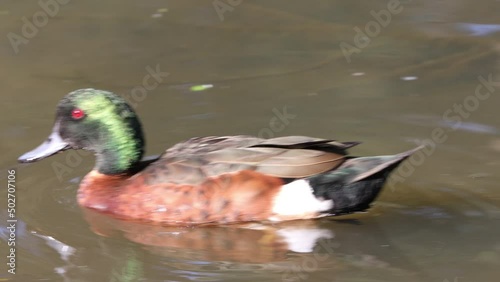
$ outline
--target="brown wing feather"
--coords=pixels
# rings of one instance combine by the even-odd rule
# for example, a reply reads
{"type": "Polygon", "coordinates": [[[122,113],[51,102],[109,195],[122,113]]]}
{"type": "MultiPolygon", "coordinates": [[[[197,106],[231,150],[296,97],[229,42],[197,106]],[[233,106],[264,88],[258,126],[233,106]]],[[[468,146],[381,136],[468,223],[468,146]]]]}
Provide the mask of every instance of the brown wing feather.
{"type": "Polygon", "coordinates": [[[149,184],[168,183],[198,184],[210,177],[214,177],[222,174],[244,170],[253,170],[268,175],[283,178],[301,178],[313,175],[336,168],[345,161],[345,149],[354,146],[357,142],[343,143],[331,140],[300,136],[294,136],[264,139],[248,136],[224,136],[222,137],[213,137],[193,138],[178,144],[167,150],[158,161],[154,162],[143,171],[149,184]]]}
{"type": "Polygon", "coordinates": [[[285,149],[285,152],[281,154],[263,161],[258,164],[257,171],[270,175],[285,178],[300,178],[320,173],[334,168],[340,165],[344,161],[344,156],[320,151],[300,149],[285,149]]]}

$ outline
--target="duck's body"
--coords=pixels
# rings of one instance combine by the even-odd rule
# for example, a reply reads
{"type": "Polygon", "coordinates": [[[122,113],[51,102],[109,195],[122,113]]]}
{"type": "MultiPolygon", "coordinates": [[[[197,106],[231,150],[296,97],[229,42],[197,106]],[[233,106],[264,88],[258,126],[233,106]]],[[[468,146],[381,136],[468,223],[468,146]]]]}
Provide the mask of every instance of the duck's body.
{"type": "Polygon", "coordinates": [[[327,215],[350,213],[367,209],[380,191],[389,173],[415,150],[397,155],[359,158],[347,156],[347,149],[359,143],[353,141],[347,143],[301,136],[294,136],[266,139],[247,136],[233,136],[194,138],[176,145],[169,149],[157,160],[145,162],[141,161],[144,144],[139,122],[134,112],[120,97],[108,92],[91,89],[82,89],[68,94],[60,103],[53,132],[47,141],[36,149],[20,157],[20,162],[32,162],[69,148],[84,148],[94,151],[97,156],[96,168],[83,179],[78,192],[78,201],[81,206],[112,214],[120,218],[172,225],[218,224],[255,221],[279,221],[321,217],[327,215]]]}

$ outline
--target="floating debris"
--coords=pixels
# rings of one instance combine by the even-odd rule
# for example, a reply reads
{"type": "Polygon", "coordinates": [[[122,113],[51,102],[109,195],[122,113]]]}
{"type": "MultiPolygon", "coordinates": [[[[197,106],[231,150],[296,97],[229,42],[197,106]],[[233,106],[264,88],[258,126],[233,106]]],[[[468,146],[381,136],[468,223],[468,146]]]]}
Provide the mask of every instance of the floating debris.
{"type": "Polygon", "coordinates": [[[455,25],[460,29],[460,30],[468,32],[470,35],[475,36],[483,36],[500,32],[500,25],[498,24],[486,24],[464,23],[459,23],[455,25]]]}
{"type": "Polygon", "coordinates": [[[411,81],[416,80],[419,78],[416,76],[403,76],[405,77],[400,77],[401,80],[406,81],[411,81]]]}
{"type": "Polygon", "coordinates": [[[366,74],[363,72],[356,72],[354,73],[350,74],[353,76],[362,76],[366,74]]]}
{"type": "Polygon", "coordinates": [[[151,17],[154,18],[158,18],[163,17],[163,14],[168,12],[168,8],[160,8],[158,9],[157,9],[156,13],[152,14],[151,17]]]}
{"type": "Polygon", "coordinates": [[[410,114],[410,115],[397,116],[398,120],[404,123],[412,124],[416,125],[433,127],[438,126],[451,130],[457,130],[470,132],[477,133],[482,133],[487,134],[496,135],[500,134],[500,130],[493,126],[488,125],[479,123],[471,122],[467,122],[463,121],[459,122],[448,120],[444,120],[441,116],[432,115],[410,114]]]}
{"type": "Polygon", "coordinates": [[[80,183],[81,177],[76,177],[71,179],[67,182],[74,184],[76,184],[80,183]]]}
{"type": "Polygon", "coordinates": [[[201,85],[194,85],[189,88],[189,90],[195,92],[199,91],[203,91],[214,87],[213,84],[203,84],[201,85]]]}
{"type": "Polygon", "coordinates": [[[495,135],[499,133],[499,130],[492,126],[473,122],[462,122],[458,123],[453,121],[440,120],[438,124],[443,127],[465,131],[479,133],[491,134],[495,135]]]}

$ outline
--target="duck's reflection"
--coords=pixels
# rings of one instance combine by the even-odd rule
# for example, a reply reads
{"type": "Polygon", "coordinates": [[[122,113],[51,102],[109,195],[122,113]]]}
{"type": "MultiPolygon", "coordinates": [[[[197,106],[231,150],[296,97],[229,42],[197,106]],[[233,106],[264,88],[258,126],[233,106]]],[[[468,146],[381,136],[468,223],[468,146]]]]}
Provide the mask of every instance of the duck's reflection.
{"type": "Polygon", "coordinates": [[[95,233],[108,237],[121,235],[129,240],[143,245],[154,254],[171,256],[175,253],[180,256],[185,255],[191,258],[195,255],[199,259],[214,261],[219,260],[228,260],[238,262],[247,262],[258,263],[283,260],[287,252],[292,251],[298,253],[311,253],[321,239],[331,239],[335,237],[332,230],[319,227],[316,221],[301,221],[281,223],[277,225],[266,225],[254,223],[241,225],[211,226],[190,228],[158,226],[120,220],[89,209],[83,209],[86,219],[95,233]]]}

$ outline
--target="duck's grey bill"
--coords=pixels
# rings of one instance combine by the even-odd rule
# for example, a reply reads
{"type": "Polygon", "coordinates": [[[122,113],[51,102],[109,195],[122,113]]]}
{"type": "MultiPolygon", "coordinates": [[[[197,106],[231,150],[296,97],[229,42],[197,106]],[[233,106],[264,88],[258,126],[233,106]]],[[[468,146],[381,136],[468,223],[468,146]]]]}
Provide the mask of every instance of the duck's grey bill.
{"type": "Polygon", "coordinates": [[[53,131],[44,143],[43,143],[35,149],[24,154],[18,158],[18,162],[25,163],[34,162],[41,159],[51,156],[57,153],[65,150],[70,148],[69,144],[63,141],[61,137],[57,131],[53,131]]]}

